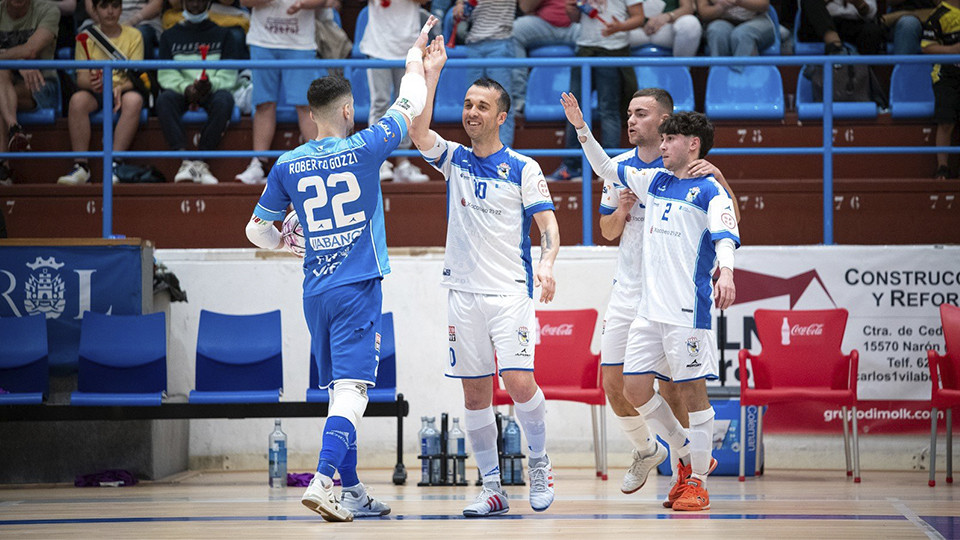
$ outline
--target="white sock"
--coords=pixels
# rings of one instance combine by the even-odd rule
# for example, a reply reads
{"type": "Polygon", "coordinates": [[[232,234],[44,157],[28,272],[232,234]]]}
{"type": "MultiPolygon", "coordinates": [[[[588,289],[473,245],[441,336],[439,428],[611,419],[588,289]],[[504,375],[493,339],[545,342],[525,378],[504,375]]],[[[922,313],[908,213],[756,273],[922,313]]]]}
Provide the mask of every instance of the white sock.
{"type": "Polygon", "coordinates": [[[685,457],[690,453],[690,449],[686,447],[688,442],[687,437],[687,432],[678,421],[669,407],[659,394],[655,394],[648,402],[636,409],[645,419],[651,431],[669,444],[672,454],[678,458],[685,457]]]}
{"type": "Polygon", "coordinates": [[[715,411],[711,406],[709,409],[689,413],[690,425],[689,432],[692,475],[702,480],[707,476],[711,459],[715,411]]]}
{"type": "Polygon", "coordinates": [[[545,416],[546,412],[544,395],[540,387],[529,401],[515,404],[516,415],[527,441],[530,461],[533,462],[546,455],[545,446],[545,416]]]}
{"type": "Polygon", "coordinates": [[[499,457],[497,447],[497,431],[493,407],[489,405],[486,409],[476,410],[465,409],[464,418],[464,426],[478,467],[482,475],[484,484],[495,482],[499,486],[500,480],[499,457]]]}
{"type": "Polygon", "coordinates": [[[656,452],[656,445],[646,421],[642,415],[639,414],[635,416],[617,416],[623,432],[633,444],[642,457],[649,456],[656,452]]]}

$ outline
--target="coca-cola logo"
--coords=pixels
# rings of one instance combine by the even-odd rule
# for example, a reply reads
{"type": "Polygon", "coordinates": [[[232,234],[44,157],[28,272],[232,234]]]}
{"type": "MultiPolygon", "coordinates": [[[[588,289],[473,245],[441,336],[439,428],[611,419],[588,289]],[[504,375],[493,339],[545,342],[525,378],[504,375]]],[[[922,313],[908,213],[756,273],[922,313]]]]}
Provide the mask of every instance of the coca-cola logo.
{"type": "Polygon", "coordinates": [[[572,336],[574,325],[570,323],[563,324],[552,326],[548,324],[542,325],[540,328],[540,334],[544,336],[572,336]]]}
{"type": "Polygon", "coordinates": [[[805,326],[801,326],[798,324],[793,325],[790,332],[791,336],[819,336],[823,334],[824,327],[824,323],[815,323],[805,326]]]}

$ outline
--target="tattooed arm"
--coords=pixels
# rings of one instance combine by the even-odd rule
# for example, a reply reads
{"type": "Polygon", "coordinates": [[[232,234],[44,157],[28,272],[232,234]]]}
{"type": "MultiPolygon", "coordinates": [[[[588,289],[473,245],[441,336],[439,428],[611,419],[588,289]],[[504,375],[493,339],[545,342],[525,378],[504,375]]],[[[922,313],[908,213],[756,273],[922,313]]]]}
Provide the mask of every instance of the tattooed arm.
{"type": "Polygon", "coordinates": [[[552,301],[556,288],[556,283],[553,276],[553,266],[559,250],[560,241],[558,224],[553,210],[547,210],[533,214],[541,235],[541,257],[535,275],[535,286],[542,287],[540,301],[547,304],[552,301]]]}

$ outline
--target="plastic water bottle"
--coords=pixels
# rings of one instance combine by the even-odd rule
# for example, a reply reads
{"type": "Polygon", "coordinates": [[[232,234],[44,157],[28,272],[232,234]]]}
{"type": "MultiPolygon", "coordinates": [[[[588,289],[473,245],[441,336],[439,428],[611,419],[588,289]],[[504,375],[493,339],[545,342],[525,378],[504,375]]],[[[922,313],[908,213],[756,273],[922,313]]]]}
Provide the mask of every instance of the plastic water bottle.
{"type": "MultiPolygon", "coordinates": [[[[429,428],[426,415],[421,417],[422,426],[419,433],[420,445],[420,452],[421,456],[426,456],[429,454],[428,445],[429,428]]],[[[429,458],[423,457],[421,460],[421,484],[430,484],[430,471],[429,473],[430,462],[429,458]]]]}
{"type": "Polygon", "coordinates": [[[281,428],[281,420],[276,418],[274,431],[270,434],[269,439],[268,457],[269,463],[269,484],[271,488],[285,488],[287,484],[287,437],[281,428]]]}
{"type": "Polygon", "coordinates": [[[442,480],[441,465],[441,451],[440,436],[439,432],[436,428],[436,417],[429,417],[427,427],[427,455],[433,456],[430,459],[430,484],[440,485],[442,480]]]}
{"type": "Polygon", "coordinates": [[[465,481],[465,447],[465,433],[460,429],[459,418],[454,418],[451,430],[448,435],[448,440],[447,449],[451,457],[448,478],[450,484],[454,484],[465,481]]]}
{"type": "MultiPolygon", "coordinates": [[[[521,454],[521,436],[520,429],[513,417],[507,417],[507,425],[504,429],[504,450],[505,454],[514,456],[521,454]]],[[[508,483],[519,483],[522,476],[522,464],[520,458],[509,457],[506,461],[508,462],[507,469],[504,473],[504,481],[508,483]]]]}

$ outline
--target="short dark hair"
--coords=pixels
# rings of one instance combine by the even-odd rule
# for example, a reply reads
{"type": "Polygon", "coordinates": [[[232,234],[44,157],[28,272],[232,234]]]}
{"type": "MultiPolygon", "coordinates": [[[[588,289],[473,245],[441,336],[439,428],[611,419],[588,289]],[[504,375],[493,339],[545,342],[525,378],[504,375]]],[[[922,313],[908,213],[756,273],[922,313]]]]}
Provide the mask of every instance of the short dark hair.
{"type": "Polygon", "coordinates": [[[497,103],[499,112],[510,112],[511,102],[509,93],[505,90],[503,86],[495,80],[486,77],[482,77],[473,82],[471,86],[477,86],[482,88],[495,89],[498,93],[497,103]]]}
{"type": "Polygon", "coordinates": [[[632,98],[647,97],[651,97],[669,114],[673,113],[674,107],[674,103],[672,97],[669,92],[661,88],[653,87],[648,88],[643,88],[637,91],[633,94],[632,98]]]}
{"type": "Polygon", "coordinates": [[[342,97],[352,93],[352,88],[350,82],[342,76],[334,75],[320,77],[311,82],[307,93],[307,97],[309,105],[313,110],[320,110],[342,97]]]}
{"type": "Polygon", "coordinates": [[[704,158],[713,145],[714,133],[714,128],[710,122],[704,114],[692,111],[682,111],[671,115],[659,126],[658,130],[661,135],[671,135],[694,136],[700,138],[700,147],[699,158],[704,158]]]}
{"type": "Polygon", "coordinates": [[[122,5],[122,0],[91,0],[94,7],[104,6],[117,5],[122,5]]]}

